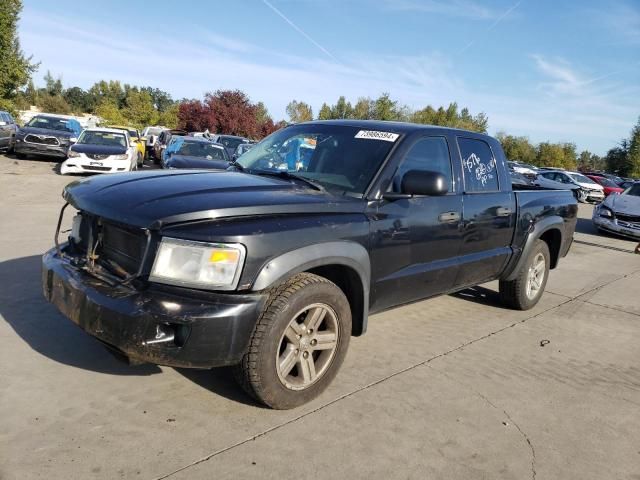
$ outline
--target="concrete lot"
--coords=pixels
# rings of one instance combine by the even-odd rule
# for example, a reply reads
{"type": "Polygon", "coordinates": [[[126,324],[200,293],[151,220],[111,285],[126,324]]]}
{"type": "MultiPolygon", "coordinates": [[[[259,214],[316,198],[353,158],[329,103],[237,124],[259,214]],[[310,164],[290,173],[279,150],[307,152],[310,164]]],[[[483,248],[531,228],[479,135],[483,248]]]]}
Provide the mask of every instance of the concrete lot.
{"type": "Polygon", "coordinates": [[[72,179],[53,174],[55,164],[42,161],[20,161],[0,155],[0,343],[0,479],[114,479],[306,478],[581,479],[640,479],[640,256],[631,254],[635,242],[599,235],[590,225],[591,206],[581,205],[579,231],[570,254],[551,275],[546,294],[536,308],[527,312],[509,311],[496,304],[495,284],[416,304],[371,317],[368,335],[353,340],[344,366],[331,388],[313,403],[292,411],[277,412],[258,407],[237,389],[227,370],[192,371],[152,366],[129,367],[118,362],[96,342],[60,315],[42,296],[39,277],[41,253],[52,246],[62,187],[72,179]]]}

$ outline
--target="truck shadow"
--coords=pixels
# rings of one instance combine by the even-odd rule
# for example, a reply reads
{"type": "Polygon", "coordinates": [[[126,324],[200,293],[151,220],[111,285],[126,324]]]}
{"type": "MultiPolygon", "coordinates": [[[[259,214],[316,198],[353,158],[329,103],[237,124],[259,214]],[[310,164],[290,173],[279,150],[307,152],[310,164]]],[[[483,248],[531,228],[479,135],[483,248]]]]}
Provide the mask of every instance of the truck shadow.
{"type": "MultiPolygon", "coordinates": [[[[136,376],[145,376],[162,373],[161,368],[153,364],[129,365],[121,355],[110,352],[102,343],[87,334],[57,311],[55,307],[47,302],[43,296],[41,284],[41,257],[37,255],[0,262],[0,329],[2,319],[27,345],[40,354],[56,362],[77,368],[109,375],[136,376]]],[[[241,403],[254,406],[262,406],[255,402],[235,384],[230,367],[209,370],[175,369],[180,374],[197,385],[219,396],[241,403]]]]}
{"type": "Polygon", "coordinates": [[[452,297],[492,307],[504,309],[509,309],[504,306],[500,299],[499,292],[480,286],[474,286],[451,294],[452,297]]]}
{"type": "Polygon", "coordinates": [[[129,366],[111,355],[102,344],[88,335],[58,312],[55,307],[48,303],[43,296],[41,285],[41,257],[36,255],[0,262],[0,315],[19,337],[36,352],[59,363],[91,371],[112,375],[133,375],[144,376],[161,373],[160,368],[154,365],[129,366]]]}

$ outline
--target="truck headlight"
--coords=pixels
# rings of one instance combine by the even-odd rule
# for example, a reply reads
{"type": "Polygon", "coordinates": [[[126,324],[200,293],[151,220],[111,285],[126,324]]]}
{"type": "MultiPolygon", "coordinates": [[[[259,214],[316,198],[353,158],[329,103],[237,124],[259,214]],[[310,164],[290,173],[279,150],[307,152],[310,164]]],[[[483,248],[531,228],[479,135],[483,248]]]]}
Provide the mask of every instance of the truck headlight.
{"type": "Polygon", "coordinates": [[[236,288],[242,268],[246,251],[244,246],[239,244],[224,244],[199,242],[163,237],[159,246],[149,279],[156,282],[181,286],[217,290],[231,290],[236,288]]]}

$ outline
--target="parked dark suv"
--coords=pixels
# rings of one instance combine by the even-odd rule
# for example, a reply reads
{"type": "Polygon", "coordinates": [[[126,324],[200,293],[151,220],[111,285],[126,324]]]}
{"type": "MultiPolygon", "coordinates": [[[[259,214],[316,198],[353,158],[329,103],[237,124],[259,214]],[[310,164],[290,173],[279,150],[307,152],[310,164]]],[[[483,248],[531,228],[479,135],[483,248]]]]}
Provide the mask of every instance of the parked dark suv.
{"type": "Polygon", "coordinates": [[[82,128],[79,122],[73,118],[65,116],[49,114],[41,114],[34,117],[16,132],[15,151],[18,158],[24,158],[28,155],[55,157],[66,160],[69,147],[76,142],[82,131],[82,128]]]}
{"type": "Polygon", "coordinates": [[[8,112],[4,111],[0,111],[0,150],[5,150],[11,153],[14,149],[16,132],[18,127],[13,117],[8,112]]]}

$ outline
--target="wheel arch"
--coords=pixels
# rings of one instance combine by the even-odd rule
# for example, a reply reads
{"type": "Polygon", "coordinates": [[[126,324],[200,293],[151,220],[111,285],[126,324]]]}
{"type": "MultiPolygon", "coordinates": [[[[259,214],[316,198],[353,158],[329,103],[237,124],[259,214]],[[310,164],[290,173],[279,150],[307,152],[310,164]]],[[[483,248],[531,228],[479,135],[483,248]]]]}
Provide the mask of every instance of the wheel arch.
{"type": "Polygon", "coordinates": [[[501,279],[508,281],[514,280],[525,263],[537,239],[545,241],[549,247],[550,257],[550,268],[552,269],[556,267],[558,263],[563,239],[564,221],[560,216],[550,216],[536,223],[533,229],[529,234],[521,251],[519,259],[515,264],[501,279]]]}
{"type": "Polygon", "coordinates": [[[359,336],[366,333],[369,304],[370,282],[370,262],[367,250],[361,245],[355,242],[345,241],[338,241],[311,245],[285,253],[270,260],[259,272],[252,286],[252,290],[257,291],[263,290],[280,283],[298,273],[307,272],[321,276],[333,282],[343,291],[349,302],[352,315],[352,335],[359,336]]]}

